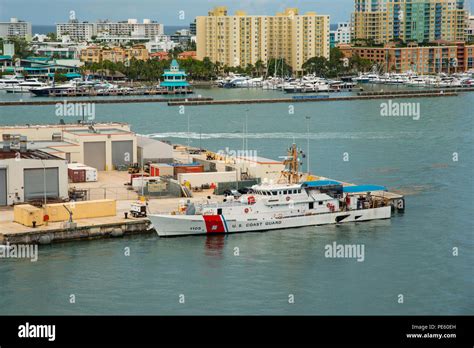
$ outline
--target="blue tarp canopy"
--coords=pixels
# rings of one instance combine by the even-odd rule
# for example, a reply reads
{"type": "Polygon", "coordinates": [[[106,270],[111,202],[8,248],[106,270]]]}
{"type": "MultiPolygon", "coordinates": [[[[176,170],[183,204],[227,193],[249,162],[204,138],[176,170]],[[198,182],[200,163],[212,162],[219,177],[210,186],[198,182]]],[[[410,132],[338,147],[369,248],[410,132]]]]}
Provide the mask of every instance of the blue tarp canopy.
{"type": "Polygon", "coordinates": [[[318,187],[336,185],[340,185],[341,183],[337,181],[331,180],[318,180],[316,181],[308,181],[303,183],[303,186],[308,187],[318,187]]]}
{"type": "Polygon", "coordinates": [[[352,193],[364,192],[373,191],[385,191],[388,189],[387,188],[383,186],[373,185],[358,185],[354,186],[347,186],[343,187],[343,192],[352,193]]]}

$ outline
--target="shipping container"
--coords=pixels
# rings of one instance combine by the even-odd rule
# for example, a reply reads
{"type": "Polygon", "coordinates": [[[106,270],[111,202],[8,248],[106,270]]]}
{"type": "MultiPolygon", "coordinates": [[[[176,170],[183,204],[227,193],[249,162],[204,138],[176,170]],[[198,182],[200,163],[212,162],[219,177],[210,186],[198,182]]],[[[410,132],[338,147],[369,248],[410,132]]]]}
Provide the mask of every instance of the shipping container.
{"type": "Polygon", "coordinates": [[[73,169],[69,168],[68,171],[68,177],[70,182],[75,183],[82,183],[86,181],[86,171],[83,169],[73,169]]]}
{"type": "Polygon", "coordinates": [[[83,180],[81,175],[81,181],[71,181],[74,182],[94,182],[98,181],[98,173],[97,169],[83,164],[81,163],[72,163],[67,165],[69,170],[78,171],[85,171],[83,180]]]}
{"type": "Polygon", "coordinates": [[[179,175],[177,174],[188,173],[200,173],[204,172],[204,168],[203,165],[182,165],[178,166],[175,166],[174,169],[174,174],[175,178],[179,175]]]}
{"type": "Polygon", "coordinates": [[[174,167],[168,164],[156,163],[152,163],[154,164],[150,164],[150,176],[154,177],[161,176],[173,176],[174,174],[174,167]]]}

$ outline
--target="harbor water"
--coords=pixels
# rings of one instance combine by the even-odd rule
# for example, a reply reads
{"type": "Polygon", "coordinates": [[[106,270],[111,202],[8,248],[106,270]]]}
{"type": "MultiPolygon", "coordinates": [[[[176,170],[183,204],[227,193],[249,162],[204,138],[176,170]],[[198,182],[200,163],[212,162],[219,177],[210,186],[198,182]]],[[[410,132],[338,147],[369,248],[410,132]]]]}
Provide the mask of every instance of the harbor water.
{"type": "MultiPolygon", "coordinates": [[[[38,261],[0,259],[0,314],[274,314],[359,315],[474,314],[473,198],[474,194],[473,171],[473,116],[474,92],[443,98],[398,99],[393,102],[419,103],[419,116],[381,116],[382,100],[323,102],[315,103],[188,106],[184,109],[160,103],[126,104],[101,104],[95,106],[96,122],[113,121],[130,123],[135,132],[152,137],[214,150],[242,151],[244,122],[247,118],[247,148],[251,154],[275,159],[285,154],[288,146],[295,142],[309,154],[311,173],[359,184],[383,185],[406,196],[406,212],[388,220],[212,237],[190,237],[163,239],[150,235],[96,241],[76,242],[40,246],[38,261]],[[334,243],[364,245],[364,259],[325,257],[326,246],[334,243]]],[[[1,106],[0,121],[1,125],[58,123],[54,105],[46,106],[1,106]]],[[[201,89],[196,94],[222,99],[276,98],[287,96],[282,92],[253,89],[201,89]]],[[[8,95],[1,92],[0,101],[34,98],[24,95],[8,95]]]]}

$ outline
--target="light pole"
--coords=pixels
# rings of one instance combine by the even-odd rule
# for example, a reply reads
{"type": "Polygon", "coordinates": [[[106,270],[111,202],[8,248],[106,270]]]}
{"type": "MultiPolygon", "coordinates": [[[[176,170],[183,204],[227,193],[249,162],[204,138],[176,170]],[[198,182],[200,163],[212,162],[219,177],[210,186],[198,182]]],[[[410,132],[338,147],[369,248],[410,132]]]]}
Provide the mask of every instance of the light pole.
{"type": "Polygon", "coordinates": [[[311,117],[309,116],[305,116],[305,118],[307,121],[307,154],[306,152],[307,160],[307,166],[308,174],[310,174],[310,123],[311,117]]]}
{"type": "Polygon", "coordinates": [[[43,166],[43,193],[44,205],[46,208],[47,202],[46,183],[46,168],[43,160],[41,160],[41,162],[43,166]]]}

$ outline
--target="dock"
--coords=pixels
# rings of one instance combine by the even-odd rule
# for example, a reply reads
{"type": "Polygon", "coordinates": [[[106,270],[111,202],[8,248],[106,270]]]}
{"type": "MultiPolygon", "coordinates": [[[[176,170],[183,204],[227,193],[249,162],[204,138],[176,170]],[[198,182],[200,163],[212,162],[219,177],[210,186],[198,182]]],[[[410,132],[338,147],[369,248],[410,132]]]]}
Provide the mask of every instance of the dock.
{"type": "Polygon", "coordinates": [[[22,101],[4,101],[0,102],[0,106],[30,106],[34,105],[38,106],[45,105],[55,105],[58,103],[63,103],[65,100],[69,103],[82,103],[91,102],[97,104],[109,104],[132,103],[168,103],[174,101],[180,103],[194,101],[211,101],[215,100],[211,97],[194,97],[192,98],[137,98],[115,99],[76,99],[68,100],[70,99],[52,100],[44,100],[38,101],[34,100],[22,101]]]}
{"type": "Polygon", "coordinates": [[[310,96],[295,96],[291,98],[258,99],[232,100],[214,100],[210,101],[204,100],[189,100],[185,102],[181,102],[174,100],[168,101],[168,106],[178,106],[183,105],[190,106],[213,105],[251,104],[280,103],[289,103],[314,102],[345,101],[365,100],[388,99],[423,98],[446,97],[458,96],[457,92],[436,91],[436,93],[430,92],[414,93],[410,90],[409,93],[388,93],[364,95],[332,97],[320,95],[310,96]]]}

